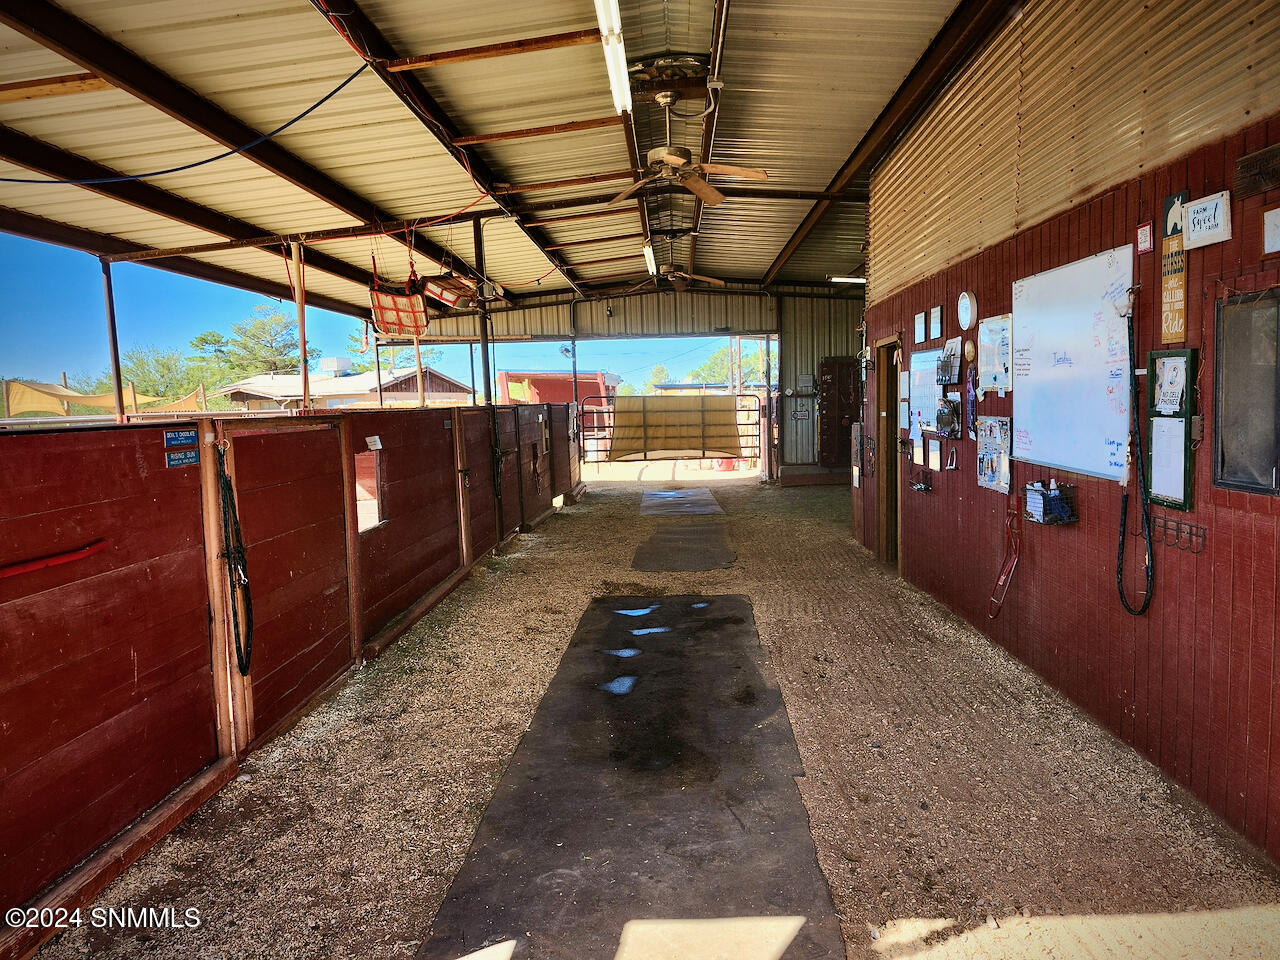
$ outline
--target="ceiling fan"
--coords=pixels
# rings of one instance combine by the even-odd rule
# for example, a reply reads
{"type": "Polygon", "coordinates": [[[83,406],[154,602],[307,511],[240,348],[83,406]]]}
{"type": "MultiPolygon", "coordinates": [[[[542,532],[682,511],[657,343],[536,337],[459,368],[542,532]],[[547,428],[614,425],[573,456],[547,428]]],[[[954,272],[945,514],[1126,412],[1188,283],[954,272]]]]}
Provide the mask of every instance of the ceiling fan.
{"type": "Polygon", "coordinates": [[[671,143],[671,108],[678,98],[677,93],[665,91],[657,94],[654,100],[665,109],[666,125],[666,144],[648,150],[646,170],[651,171],[650,175],[628,187],[609,201],[609,205],[620,203],[648,184],[659,179],[679,184],[710,206],[717,206],[726,199],[725,195],[707,182],[704,175],[715,174],[765,182],[768,178],[766,170],[713,163],[693,163],[691,150],[671,143]]]}
{"type": "Polygon", "coordinates": [[[725,281],[715,278],[695,274],[677,268],[671,264],[660,264],[657,273],[646,278],[629,289],[627,293],[633,292],[642,288],[646,285],[652,283],[656,289],[661,289],[664,279],[678,292],[685,292],[693,282],[705,283],[714,287],[725,287],[725,281]]]}

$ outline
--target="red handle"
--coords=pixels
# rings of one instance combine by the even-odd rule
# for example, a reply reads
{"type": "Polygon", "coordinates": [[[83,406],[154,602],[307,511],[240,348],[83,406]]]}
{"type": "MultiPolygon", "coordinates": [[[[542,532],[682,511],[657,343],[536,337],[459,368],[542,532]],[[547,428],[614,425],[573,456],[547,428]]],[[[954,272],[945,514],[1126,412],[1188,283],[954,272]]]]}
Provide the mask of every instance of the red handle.
{"type": "Polygon", "coordinates": [[[36,571],[42,569],[71,562],[88,557],[106,548],[108,542],[104,539],[100,539],[76,549],[0,567],[0,579],[36,571]]]}

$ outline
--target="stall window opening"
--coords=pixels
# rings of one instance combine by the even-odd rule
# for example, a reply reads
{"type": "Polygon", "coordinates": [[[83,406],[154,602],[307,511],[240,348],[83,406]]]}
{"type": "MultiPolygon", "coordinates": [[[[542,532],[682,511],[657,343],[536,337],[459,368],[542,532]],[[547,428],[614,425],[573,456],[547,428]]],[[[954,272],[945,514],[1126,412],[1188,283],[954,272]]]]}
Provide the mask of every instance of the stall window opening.
{"type": "Polygon", "coordinates": [[[369,449],[356,453],[354,457],[358,527],[360,533],[376,527],[383,520],[382,507],[382,451],[378,438],[374,437],[366,441],[369,449]]]}
{"type": "Polygon", "coordinates": [[[1219,303],[1216,335],[1215,482],[1218,486],[1276,495],[1280,448],[1280,376],[1276,375],[1280,358],[1280,295],[1273,291],[1266,294],[1235,297],[1219,303]]]}

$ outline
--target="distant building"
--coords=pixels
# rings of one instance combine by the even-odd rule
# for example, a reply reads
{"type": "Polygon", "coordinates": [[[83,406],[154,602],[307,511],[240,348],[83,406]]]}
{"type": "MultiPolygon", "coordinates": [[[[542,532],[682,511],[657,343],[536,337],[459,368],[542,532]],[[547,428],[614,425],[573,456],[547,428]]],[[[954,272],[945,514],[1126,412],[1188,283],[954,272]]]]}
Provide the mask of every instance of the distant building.
{"type": "MultiPolygon", "coordinates": [[[[546,371],[534,372],[500,371],[498,375],[499,402],[506,404],[567,403],[574,401],[573,376],[572,371],[546,371]]],[[[618,375],[601,371],[579,371],[577,375],[579,400],[585,401],[591,397],[613,397],[622,381],[618,375]]]]}
{"type": "MultiPolygon", "coordinates": [[[[309,376],[309,390],[312,409],[334,409],[353,406],[378,407],[378,381],[376,372],[349,373],[350,361],[346,358],[323,358],[309,376]]],[[[251,411],[289,410],[299,408],[302,398],[302,379],[300,374],[267,373],[249,377],[221,388],[217,393],[251,411]]],[[[429,367],[423,367],[425,400],[428,405],[439,406],[470,405],[473,393],[469,387],[429,367]]],[[[383,368],[382,372],[383,406],[416,406],[418,397],[417,371],[412,368],[383,368]]]]}

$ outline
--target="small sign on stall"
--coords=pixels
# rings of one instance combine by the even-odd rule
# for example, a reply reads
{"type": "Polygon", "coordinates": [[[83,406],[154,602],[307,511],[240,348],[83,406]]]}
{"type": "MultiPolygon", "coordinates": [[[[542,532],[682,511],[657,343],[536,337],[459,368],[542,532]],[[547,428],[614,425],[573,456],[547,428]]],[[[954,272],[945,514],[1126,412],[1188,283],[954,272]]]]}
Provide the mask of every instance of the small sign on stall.
{"type": "Polygon", "coordinates": [[[195,465],[199,463],[199,451],[197,447],[191,449],[176,451],[167,451],[165,454],[165,464],[167,468],[185,467],[195,465]]]}
{"type": "Polygon", "coordinates": [[[163,431],[163,444],[165,448],[196,446],[198,434],[196,428],[183,428],[181,429],[171,429],[163,431]]]}
{"type": "Polygon", "coordinates": [[[1153,224],[1151,220],[1138,227],[1137,234],[1137,252],[1139,255],[1153,252],[1154,247],[1153,238],[1153,224]]]}
{"type": "Polygon", "coordinates": [[[1232,237],[1230,198],[1230,191],[1223,191],[1192,202],[1186,206],[1183,245],[1184,251],[1228,240],[1232,237]]]}

